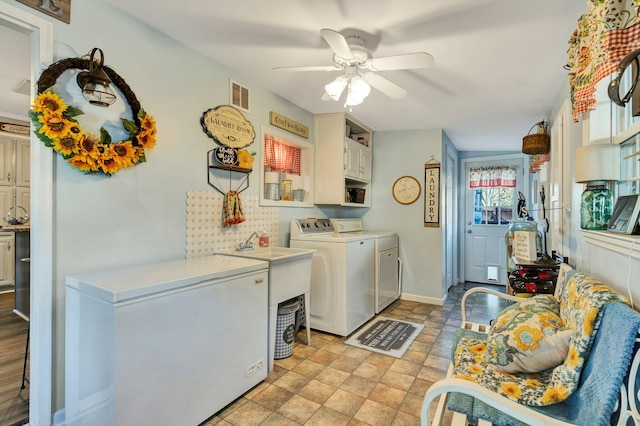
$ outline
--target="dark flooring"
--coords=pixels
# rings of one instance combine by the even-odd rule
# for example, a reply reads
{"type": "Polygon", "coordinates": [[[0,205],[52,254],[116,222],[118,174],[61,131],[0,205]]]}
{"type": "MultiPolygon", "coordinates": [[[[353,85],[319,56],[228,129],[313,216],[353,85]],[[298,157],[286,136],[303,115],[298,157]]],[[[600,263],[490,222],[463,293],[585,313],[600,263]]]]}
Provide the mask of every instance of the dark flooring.
{"type": "Polygon", "coordinates": [[[0,294],[0,426],[7,426],[22,425],[28,423],[29,397],[29,386],[28,382],[23,390],[21,389],[25,350],[28,326],[28,322],[23,319],[13,312],[14,304],[14,292],[0,294]]]}

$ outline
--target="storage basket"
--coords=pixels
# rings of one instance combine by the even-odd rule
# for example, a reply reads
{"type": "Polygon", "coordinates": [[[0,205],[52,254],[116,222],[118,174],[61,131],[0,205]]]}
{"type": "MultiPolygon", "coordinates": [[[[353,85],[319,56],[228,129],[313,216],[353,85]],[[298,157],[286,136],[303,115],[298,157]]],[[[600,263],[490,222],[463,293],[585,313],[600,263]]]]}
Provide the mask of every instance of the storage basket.
{"type": "Polygon", "coordinates": [[[276,325],[274,353],[274,359],[281,359],[289,357],[293,354],[294,344],[295,326],[296,314],[299,309],[299,302],[297,298],[279,304],[276,325]]]}
{"type": "Polygon", "coordinates": [[[544,154],[548,153],[550,148],[550,139],[549,135],[545,134],[534,134],[532,135],[528,135],[523,138],[522,152],[529,155],[544,154]]]}

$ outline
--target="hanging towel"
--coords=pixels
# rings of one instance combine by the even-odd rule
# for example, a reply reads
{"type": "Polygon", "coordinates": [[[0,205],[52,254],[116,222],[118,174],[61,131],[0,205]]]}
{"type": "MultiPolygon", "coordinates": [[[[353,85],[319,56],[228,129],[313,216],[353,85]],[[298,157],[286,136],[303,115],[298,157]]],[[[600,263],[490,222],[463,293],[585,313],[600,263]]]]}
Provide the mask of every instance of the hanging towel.
{"type": "Polygon", "coordinates": [[[223,219],[224,227],[231,227],[234,225],[244,222],[245,218],[242,209],[241,201],[239,195],[238,191],[231,190],[225,195],[223,205],[223,219]]]}

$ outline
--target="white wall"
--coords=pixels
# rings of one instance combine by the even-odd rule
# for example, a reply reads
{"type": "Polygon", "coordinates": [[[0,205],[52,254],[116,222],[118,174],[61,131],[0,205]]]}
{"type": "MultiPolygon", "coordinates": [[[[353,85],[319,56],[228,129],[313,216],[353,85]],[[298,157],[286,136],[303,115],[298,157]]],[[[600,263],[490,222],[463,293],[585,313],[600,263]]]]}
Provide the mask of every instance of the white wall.
{"type": "MultiPolygon", "coordinates": [[[[424,228],[424,165],[432,156],[442,164],[443,160],[443,135],[441,129],[397,131],[376,132],[374,136],[374,144],[372,194],[372,207],[362,218],[365,229],[395,231],[399,233],[399,254],[404,266],[402,297],[407,299],[418,300],[430,303],[442,303],[444,295],[442,290],[443,246],[443,228],[424,228]],[[405,175],[413,176],[421,182],[422,190],[421,197],[415,203],[408,205],[401,205],[394,200],[391,191],[392,186],[396,179],[405,175]]],[[[444,184],[443,177],[440,184],[444,184]]]]}

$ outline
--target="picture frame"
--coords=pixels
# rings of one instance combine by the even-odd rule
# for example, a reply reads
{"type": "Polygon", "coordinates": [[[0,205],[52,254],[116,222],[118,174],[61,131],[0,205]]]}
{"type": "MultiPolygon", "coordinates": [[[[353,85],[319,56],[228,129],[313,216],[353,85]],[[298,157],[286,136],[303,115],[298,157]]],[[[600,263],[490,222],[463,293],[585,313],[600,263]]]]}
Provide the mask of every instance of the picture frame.
{"type": "Polygon", "coordinates": [[[637,193],[632,195],[619,196],[617,200],[610,220],[608,226],[608,231],[623,234],[632,235],[636,235],[640,234],[640,225],[638,222],[640,211],[640,197],[637,193]]]}
{"type": "Polygon", "coordinates": [[[230,79],[230,101],[229,99],[230,104],[238,109],[248,113],[250,113],[250,92],[248,88],[230,79]]]}

